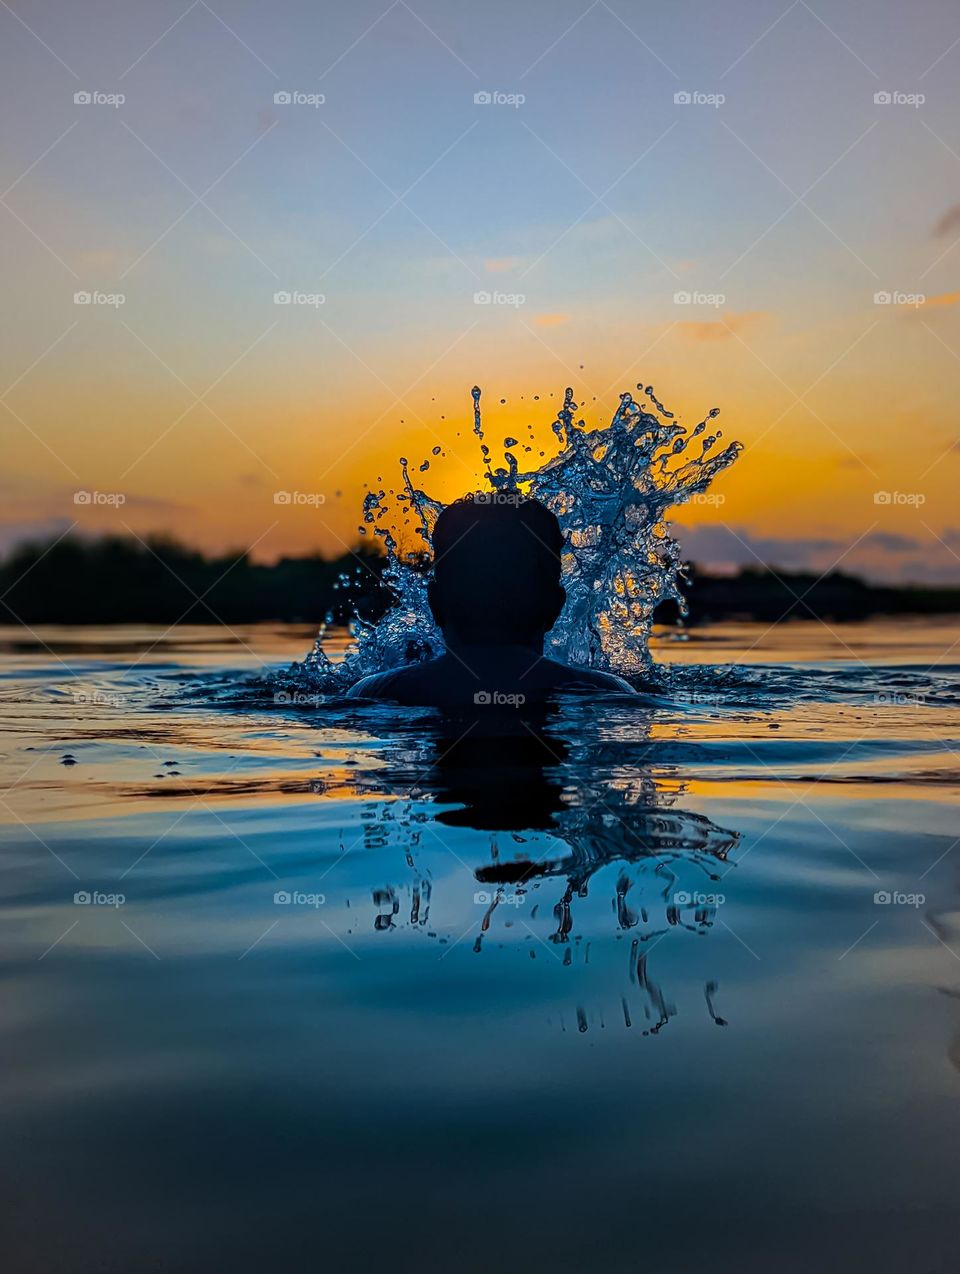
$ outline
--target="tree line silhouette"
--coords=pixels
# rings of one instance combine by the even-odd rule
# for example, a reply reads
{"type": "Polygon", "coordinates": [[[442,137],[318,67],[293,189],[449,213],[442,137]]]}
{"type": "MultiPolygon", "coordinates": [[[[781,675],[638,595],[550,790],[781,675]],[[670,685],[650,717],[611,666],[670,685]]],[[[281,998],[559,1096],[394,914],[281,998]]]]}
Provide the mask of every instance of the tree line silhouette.
{"type": "Polygon", "coordinates": [[[357,608],[373,617],[389,603],[379,581],[384,559],[364,545],[333,560],[318,554],[283,558],[270,566],[253,562],[245,551],[209,556],[167,537],[150,537],[143,541],[121,535],[91,539],[68,536],[56,542],[21,545],[0,564],[0,622],[32,624],[47,623],[245,623],[269,620],[321,623],[330,612],[334,621],[345,622],[357,608]]]}
{"type": "MultiPolygon", "coordinates": [[[[366,544],[330,560],[320,554],[282,558],[273,564],[254,563],[245,551],[209,556],[168,537],[151,537],[143,541],[121,535],[92,539],[69,537],[16,547],[0,565],[0,623],[156,623],[347,622],[357,613],[374,620],[390,605],[390,595],[380,581],[384,557],[366,544]]],[[[960,614],[960,588],[925,586],[901,588],[872,585],[853,575],[835,571],[821,578],[810,572],[787,572],[771,568],[745,568],[733,576],[715,576],[690,566],[687,589],[690,622],[740,617],[772,622],[784,617],[850,620],[883,614],[960,614]]],[[[660,607],[656,619],[669,623],[677,617],[674,603],[660,607]]]]}

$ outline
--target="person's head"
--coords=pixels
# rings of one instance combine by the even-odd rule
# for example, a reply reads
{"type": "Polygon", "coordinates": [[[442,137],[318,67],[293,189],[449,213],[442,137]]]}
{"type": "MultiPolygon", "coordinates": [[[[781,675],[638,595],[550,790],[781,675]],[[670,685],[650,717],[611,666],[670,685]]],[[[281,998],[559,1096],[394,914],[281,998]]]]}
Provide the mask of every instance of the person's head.
{"type": "Polygon", "coordinates": [[[513,497],[506,499],[488,496],[468,496],[447,507],[440,515],[433,530],[434,576],[429,588],[430,608],[447,641],[462,644],[514,644],[541,647],[544,636],[557,620],[566,596],[560,583],[563,537],[556,516],[536,500],[513,497]]]}

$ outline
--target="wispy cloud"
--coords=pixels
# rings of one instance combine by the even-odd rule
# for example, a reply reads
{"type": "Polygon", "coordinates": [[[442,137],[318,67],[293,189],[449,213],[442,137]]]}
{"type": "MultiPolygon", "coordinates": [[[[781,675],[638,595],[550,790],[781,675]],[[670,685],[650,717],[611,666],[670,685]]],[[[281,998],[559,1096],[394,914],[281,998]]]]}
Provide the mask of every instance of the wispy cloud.
{"type": "Polygon", "coordinates": [[[931,311],[950,308],[960,303],[960,291],[951,292],[918,298],[914,305],[898,305],[892,308],[892,313],[895,319],[908,321],[933,317],[931,311]]]}
{"type": "Polygon", "coordinates": [[[948,293],[941,294],[931,297],[927,297],[920,308],[925,309],[933,307],[947,307],[955,305],[960,301],[960,290],[948,293]]]}
{"type": "Polygon", "coordinates": [[[729,313],[718,319],[702,321],[688,320],[677,322],[675,325],[680,334],[696,342],[717,342],[729,340],[747,328],[753,327],[769,318],[768,314],[761,311],[755,312],[729,313]]]}
{"type": "MultiPolygon", "coordinates": [[[[829,568],[849,547],[851,538],[838,535],[795,537],[765,535],[741,526],[731,527],[721,524],[676,528],[684,556],[706,568],[727,570],[768,564],[775,569],[823,571],[829,568]]],[[[892,531],[875,530],[863,538],[843,561],[839,570],[874,580],[907,583],[920,581],[954,583],[960,578],[960,569],[949,548],[960,536],[960,530],[949,528],[940,535],[940,544],[925,535],[907,535],[892,531]]]]}

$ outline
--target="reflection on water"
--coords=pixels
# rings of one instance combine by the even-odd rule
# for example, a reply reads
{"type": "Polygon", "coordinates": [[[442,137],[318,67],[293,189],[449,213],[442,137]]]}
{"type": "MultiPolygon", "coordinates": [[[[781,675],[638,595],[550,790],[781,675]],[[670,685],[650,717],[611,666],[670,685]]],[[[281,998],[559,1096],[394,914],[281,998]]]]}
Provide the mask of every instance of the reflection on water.
{"type": "Polygon", "coordinates": [[[279,701],[271,674],[304,648],[303,631],[183,632],[47,633],[44,647],[12,635],[0,653],[0,691],[6,728],[0,748],[0,982],[3,986],[0,1164],[9,1204],[1,1224],[6,1266],[15,1270],[422,1270],[590,1270],[849,1271],[953,1271],[958,1106],[960,671],[950,652],[957,628],[869,625],[823,635],[803,625],[774,632],[728,626],[661,648],[663,693],[604,705],[579,702],[523,720],[459,719],[359,703],[279,701]]]}
{"type": "MultiPolygon", "coordinates": [[[[374,889],[375,929],[431,924],[432,881],[420,872],[417,854],[425,838],[423,800],[441,807],[430,821],[430,840],[442,843],[441,827],[491,832],[485,860],[471,862],[475,903],[482,913],[457,941],[472,937],[472,950],[479,955],[487,938],[514,937],[564,950],[559,958],[569,967],[582,938],[576,930],[577,906],[589,897],[592,878],[603,872],[611,913],[610,929],[632,938],[621,997],[625,1025],[631,1025],[630,987],[640,988],[646,1019],[657,1009],[656,1032],[673,1013],[649,978],[648,953],[672,929],[704,934],[714,925],[722,870],[740,837],[701,814],[679,808],[683,785],[664,791],[648,768],[632,765],[622,747],[613,766],[583,728],[592,708],[572,703],[563,710],[542,709],[524,714],[457,715],[426,719],[422,736],[363,779],[360,787],[368,799],[363,844],[369,850],[394,846],[410,867],[409,906],[402,910],[394,887],[374,889]]],[[[634,717],[633,746],[640,759],[649,752],[649,718],[634,717]]],[[[587,1012],[577,1008],[581,1031],[587,1029],[587,1012]]],[[[708,1006],[716,988],[709,980],[705,985],[708,1006]]],[[[582,944],[582,960],[589,963],[590,943],[582,944]]],[[[537,959],[536,946],[528,946],[529,958],[537,959]]]]}

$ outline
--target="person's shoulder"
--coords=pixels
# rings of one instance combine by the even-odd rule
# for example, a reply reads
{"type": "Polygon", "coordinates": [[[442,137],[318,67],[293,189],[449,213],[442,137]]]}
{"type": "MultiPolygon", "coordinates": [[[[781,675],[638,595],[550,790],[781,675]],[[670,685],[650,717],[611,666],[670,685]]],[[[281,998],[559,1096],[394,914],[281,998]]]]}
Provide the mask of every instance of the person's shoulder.
{"type": "Polygon", "coordinates": [[[385,672],[370,674],[362,678],[351,686],[347,692],[347,698],[363,698],[380,699],[388,697],[391,686],[396,680],[400,670],[393,670],[385,672]]]}
{"type": "Polygon", "coordinates": [[[556,671],[556,679],[562,690],[599,690],[609,692],[634,695],[637,691],[627,681],[617,675],[583,667],[566,665],[551,660],[550,663],[556,671]]]}
{"type": "Polygon", "coordinates": [[[424,671],[429,665],[415,664],[368,675],[357,682],[347,691],[347,698],[364,698],[380,700],[402,700],[405,691],[414,683],[419,681],[424,671]]]}

